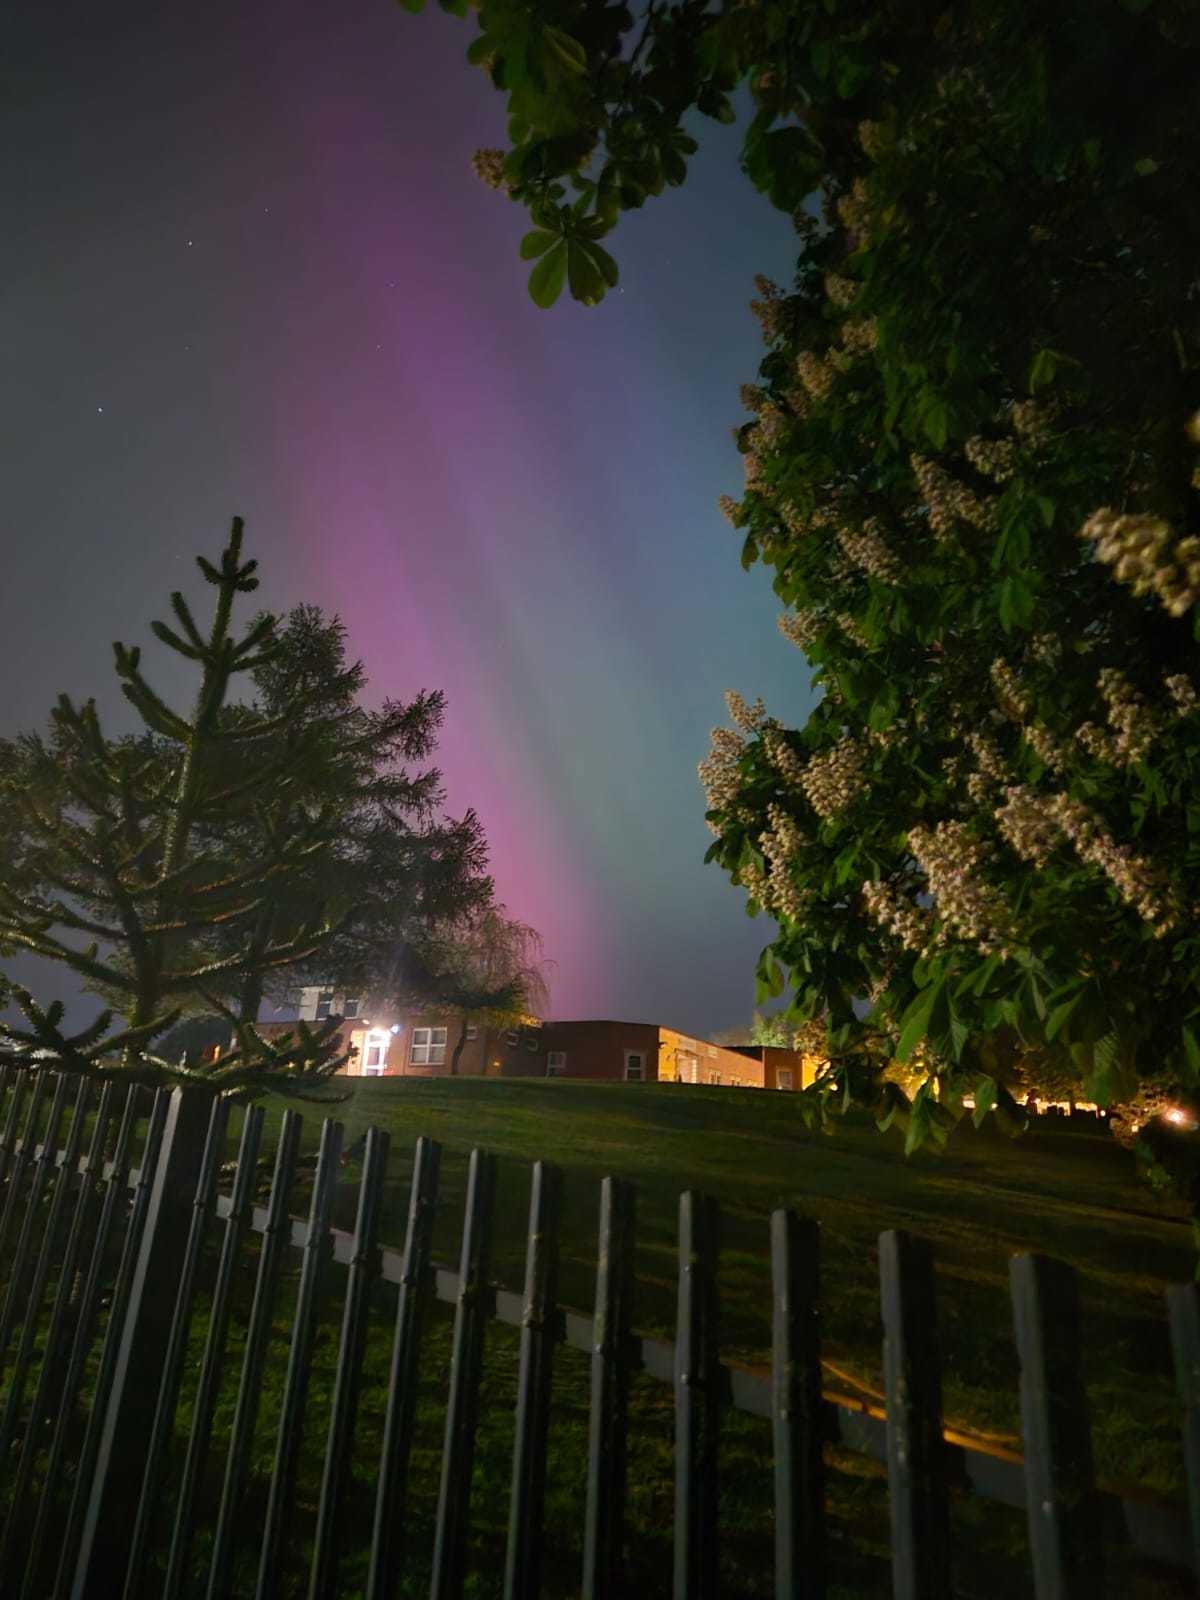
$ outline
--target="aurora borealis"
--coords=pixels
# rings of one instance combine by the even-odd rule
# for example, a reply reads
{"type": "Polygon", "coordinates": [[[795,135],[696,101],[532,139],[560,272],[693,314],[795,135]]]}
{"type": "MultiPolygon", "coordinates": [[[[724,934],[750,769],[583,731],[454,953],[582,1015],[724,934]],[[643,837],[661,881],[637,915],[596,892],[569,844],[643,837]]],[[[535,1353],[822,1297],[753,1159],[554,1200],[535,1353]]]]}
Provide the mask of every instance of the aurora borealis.
{"type": "Polygon", "coordinates": [[[516,251],[524,215],[471,176],[470,153],[503,140],[502,100],[463,58],[472,25],[377,4],[216,4],[27,7],[9,31],[1,121],[8,233],[2,285],[5,582],[0,599],[4,734],[41,723],[57,692],[98,696],[115,729],[121,714],[109,667],[112,637],[140,642],[196,552],[216,550],[233,512],[243,514],[273,610],[308,599],[342,615],[377,697],[442,687],[450,704],[439,755],[452,811],[475,805],[486,825],[500,899],[544,933],[556,1016],[624,1016],[707,1032],[748,1018],[754,960],[769,931],[745,918],[741,893],[701,860],[708,841],[695,769],[731,686],[795,724],[809,701],[805,663],[779,635],[767,577],[739,569],[739,541],[715,507],[718,493],[739,490],[737,384],[753,379],[761,344],[747,307],[755,271],[787,277],[794,235],[737,171],[737,132],[709,124],[688,186],[623,219],[613,241],[623,288],[592,312],[565,301],[547,314],[530,305],[516,251]]]}

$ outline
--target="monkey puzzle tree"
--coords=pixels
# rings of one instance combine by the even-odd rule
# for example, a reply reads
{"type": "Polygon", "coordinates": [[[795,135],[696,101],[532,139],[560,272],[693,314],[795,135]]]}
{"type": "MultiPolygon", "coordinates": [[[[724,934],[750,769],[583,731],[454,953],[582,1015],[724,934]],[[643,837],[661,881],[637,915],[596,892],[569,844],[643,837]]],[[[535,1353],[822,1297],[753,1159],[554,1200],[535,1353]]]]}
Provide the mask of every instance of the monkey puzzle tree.
{"type": "MultiPolygon", "coordinates": [[[[156,691],[142,672],[140,648],[114,645],[115,663],[124,693],[144,723],[145,736],[107,740],[92,700],[80,706],[63,695],[52,713],[50,733],[7,747],[4,806],[19,842],[9,844],[10,869],[0,879],[0,945],[59,963],[110,1004],[92,1026],[71,1037],[61,1032],[62,1003],[43,1007],[24,989],[14,988],[28,1025],[0,1024],[0,1050],[16,1063],[48,1063],[81,1072],[121,1071],[145,1083],[196,1076],[153,1055],[153,1043],[186,1011],[215,1008],[229,987],[301,960],[334,935],[337,918],[323,906],[279,936],[258,937],[261,907],[312,866],[331,843],[337,815],[322,804],[293,802],[328,755],[318,739],[301,738],[268,763],[245,762],[243,751],[283,730],[298,702],[268,718],[228,698],[235,678],[264,669],[273,658],[275,619],[260,615],[238,639],[232,624],[235,601],[257,587],[256,562],[242,560],[243,523],[238,518],[217,566],[200,557],[201,572],[216,592],[211,623],[203,633],[182,593],[171,595],[174,624],[153,623],[158,639],[197,668],[199,683],[191,712],[175,712],[156,691]],[[260,850],[253,860],[236,860],[212,842],[252,817],[259,830],[260,850]],[[211,948],[219,929],[223,949],[211,948]]],[[[218,1088],[310,1088],[338,1066],[335,1030],[300,1027],[298,1037],[268,1043],[244,1014],[236,1017],[237,1045],[204,1080],[218,1088]]]]}
{"type": "Polygon", "coordinates": [[[794,220],[801,240],[794,284],[761,283],[756,307],[768,349],[737,435],[746,489],[723,507],[743,537],[742,560],[772,567],[786,632],[813,666],[823,699],[800,731],[731,696],[737,730],[719,731],[703,769],[716,859],[779,926],[759,968],[761,999],[788,991],[797,1023],[825,1014],[834,1070],[816,1097],[821,1110],[835,1087],[876,1099],[887,1058],[922,1051],[929,1070],[914,1098],[887,1098],[907,1119],[910,1144],[944,1140],[965,1091],[1018,1126],[1010,1088],[1030,1059],[1070,1072],[1088,1098],[1130,1104],[1147,1092],[1200,1092],[1200,815],[1198,410],[1200,406],[1200,141],[1191,104],[1200,56],[1200,12],[1182,0],[1073,0],[1037,10],[1011,0],[925,6],[906,0],[650,5],[640,15],[596,0],[485,4],[469,55],[508,97],[510,151],[480,152],[479,174],[530,210],[531,295],[548,306],[565,285],[585,305],[602,300],[618,269],[600,243],[625,211],[686,178],[692,112],[730,122],[739,84],[752,101],[742,158],[746,177],[794,220]]]}

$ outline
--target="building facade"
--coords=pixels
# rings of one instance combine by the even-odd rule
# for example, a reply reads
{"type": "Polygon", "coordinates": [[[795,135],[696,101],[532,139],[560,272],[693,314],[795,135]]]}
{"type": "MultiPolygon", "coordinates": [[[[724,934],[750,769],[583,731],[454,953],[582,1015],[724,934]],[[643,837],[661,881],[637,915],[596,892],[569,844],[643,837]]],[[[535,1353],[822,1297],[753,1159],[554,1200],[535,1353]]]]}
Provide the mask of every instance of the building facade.
{"type": "MultiPolygon", "coordinates": [[[[603,1019],[537,1021],[530,1019],[510,1031],[469,1024],[457,1068],[460,1076],[551,1077],[636,1083],[651,1082],[798,1090],[811,1084],[822,1064],[819,1059],[776,1047],[727,1047],[659,1025],[603,1019]]],[[[443,1011],[403,1012],[375,1007],[367,1015],[362,1001],[315,985],[302,990],[293,1017],[320,1023],[335,1015],[343,1017],[342,1040],[349,1057],[341,1072],[351,1076],[428,1077],[448,1075],[462,1027],[461,1017],[443,1011]]],[[[267,1034],[287,1032],[295,1021],[276,1018],[259,1025],[267,1034]]]]}

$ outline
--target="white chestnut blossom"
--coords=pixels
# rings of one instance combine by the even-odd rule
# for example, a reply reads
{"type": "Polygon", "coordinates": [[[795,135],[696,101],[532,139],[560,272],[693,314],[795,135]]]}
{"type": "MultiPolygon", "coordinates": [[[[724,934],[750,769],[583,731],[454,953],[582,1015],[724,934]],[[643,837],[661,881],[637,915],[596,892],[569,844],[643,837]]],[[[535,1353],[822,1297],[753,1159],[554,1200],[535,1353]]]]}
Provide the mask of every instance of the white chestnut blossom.
{"type": "Polygon", "coordinates": [[[987,846],[960,822],[943,821],[931,830],[921,825],[908,831],[909,848],[924,872],[941,926],[936,942],[945,943],[954,935],[976,946],[984,954],[1006,954],[1013,939],[1012,921],[1000,892],[983,878],[980,870],[988,856],[987,846]]]}
{"type": "Polygon", "coordinates": [[[836,309],[845,310],[850,306],[856,297],[861,286],[854,280],[838,274],[830,273],[825,276],[823,281],[826,294],[830,302],[836,309]]]}
{"type": "Polygon", "coordinates": [[[903,575],[902,565],[886,541],[879,520],[869,517],[860,528],[839,527],[837,534],[840,545],[851,562],[877,581],[887,585],[899,584],[903,575]]]}
{"type": "Polygon", "coordinates": [[[1054,772],[1060,772],[1067,763],[1064,750],[1042,722],[1032,722],[1024,727],[1023,732],[1024,741],[1032,750],[1045,767],[1054,772]]]}
{"type": "Polygon", "coordinates": [[[987,532],[995,531],[998,521],[998,502],[992,500],[985,502],[938,464],[923,455],[916,454],[911,457],[911,464],[920,494],[928,509],[930,527],[936,538],[943,542],[953,534],[958,523],[963,522],[987,532]]]}
{"type": "MultiPolygon", "coordinates": [[[[717,727],[712,730],[710,752],[699,764],[698,771],[701,784],[705,792],[709,810],[722,811],[729,809],[735,803],[740,787],[739,763],[745,750],[745,742],[738,734],[727,728],[717,727]]],[[[719,833],[720,829],[711,823],[712,831],[719,833]]]]}
{"type": "Polygon", "coordinates": [[[1008,415],[1011,425],[1023,442],[1033,449],[1042,451],[1053,439],[1053,424],[1057,416],[1057,407],[1049,401],[1030,399],[1015,403],[1011,408],[1008,415]]]}
{"type": "Polygon", "coordinates": [[[854,179],[851,189],[838,200],[836,206],[837,216],[849,233],[862,239],[869,234],[872,218],[872,207],[864,179],[860,176],[854,179]]]}
{"type": "Polygon", "coordinates": [[[506,190],[511,187],[504,173],[505,152],[501,149],[493,148],[481,148],[474,153],[471,159],[472,170],[477,177],[491,188],[498,190],[506,190]]]}
{"type": "Polygon", "coordinates": [[[1013,441],[987,439],[975,435],[964,443],[964,453],[968,461],[982,474],[991,478],[998,483],[1004,483],[1014,476],[1017,450],[1013,441]]]}
{"type": "Polygon", "coordinates": [[[780,632],[801,650],[805,650],[821,640],[827,630],[828,621],[817,608],[807,607],[779,614],[778,625],[780,632]]]}
{"type": "Polygon", "coordinates": [[[1014,722],[1023,723],[1028,720],[1032,710],[1032,703],[1026,686],[1016,670],[1002,658],[997,658],[991,663],[990,674],[999,709],[1003,715],[1014,722]]]}
{"type": "Polygon", "coordinates": [[[886,150],[888,141],[885,127],[881,122],[864,119],[858,124],[857,133],[860,147],[869,160],[878,161],[886,150]]]}
{"type": "Polygon", "coordinates": [[[1164,685],[1175,704],[1178,715],[1182,717],[1192,714],[1200,705],[1200,697],[1191,679],[1184,673],[1164,676],[1164,685]]]}
{"type": "Polygon", "coordinates": [[[735,690],[728,690],[724,696],[731,719],[743,735],[754,735],[760,730],[767,718],[763,701],[760,697],[751,705],[735,690]]]}
{"type": "Polygon", "coordinates": [[[801,384],[814,401],[823,401],[829,395],[836,377],[836,368],[827,360],[823,359],[810,351],[801,351],[796,358],[795,369],[801,384]]]}
{"type": "Polygon", "coordinates": [[[1154,931],[1156,937],[1164,936],[1175,925],[1176,917],[1163,892],[1163,876],[1127,846],[1118,846],[1099,819],[1086,805],[1062,793],[1049,798],[1049,812],[1072,844],[1080,860],[1103,871],[1121,896],[1154,931]]]}
{"type": "Polygon", "coordinates": [[[771,280],[762,275],[756,275],[755,284],[760,298],[752,301],[749,307],[760,323],[765,342],[772,343],[780,336],[784,328],[785,303],[782,289],[771,280]]]}
{"type": "Polygon", "coordinates": [[[1109,507],[1094,512],[1080,528],[1079,538],[1095,542],[1097,559],[1112,567],[1115,579],[1130,586],[1135,595],[1155,595],[1171,616],[1183,617],[1200,598],[1200,538],[1188,537],[1172,543],[1173,530],[1163,518],[1147,513],[1120,513],[1109,507]]]}
{"type": "Polygon", "coordinates": [[[861,891],[867,913],[873,920],[900,941],[904,948],[918,952],[924,951],[930,943],[932,932],[932,918],[930,912],[919,907],[888,883],[867,881],[862,884],[861,891]]]}
{"type": "Polygon", "coordinates": [[[727,494],[722,494],[718,500],[718,505],[723,515],[727,518],[734,528],[740,529],[744,524],[746,517],[746,513],[741,503],[727,494]]]}
{"type": "Polygon", "coordinates": [[[871,650],[873,646],[856,618],[851,613],[841,612],[836,614],[836,621],[841,630],[849,640],[863,650],[871,650]]]}
{"type": "Polygon", "coordinates": [[[843,345],[846,350],[857,356],[863,356],[877,350],[879,341],[879,332],[877,318],[867,318],[849,319],[843,323],[841,331],[843,345]]]}
{"type": "Polygon", "coordinates": [[[803,761],[777,729],[769,728],[764,732],[763,741],[769,760],[782,777],[795,784],[803,784],[806,770],[803,761]]]}
{"type": "Polygon", "coordinates": [[[1019,856],[1039,867],[1049,858],[1061,838],[1061,830],[1047,798],[1026,785],[1006,787],[1004,804],[995,810],[994,817],[1001,835],[1019,856]]]}
{"type": "Polygon", "coordinates": [[[830,750],[814,754],[800,774],[800,781],[809,802],[818,815],[825,819],[839,815],[867,785],[863,770],[864,750],[848,732],[830,750]]]}
{"type": "Polygon", "coordinates": [[[1098,674],[1098,686],[1107,706],[1109,724],[1113,731],[1112,748],[1118,761],[1129,766],[1142,759],[1152,744],[1158,730],[1157,719],[1142,697],[1117,668],[1105,668],[1098,674]]]}

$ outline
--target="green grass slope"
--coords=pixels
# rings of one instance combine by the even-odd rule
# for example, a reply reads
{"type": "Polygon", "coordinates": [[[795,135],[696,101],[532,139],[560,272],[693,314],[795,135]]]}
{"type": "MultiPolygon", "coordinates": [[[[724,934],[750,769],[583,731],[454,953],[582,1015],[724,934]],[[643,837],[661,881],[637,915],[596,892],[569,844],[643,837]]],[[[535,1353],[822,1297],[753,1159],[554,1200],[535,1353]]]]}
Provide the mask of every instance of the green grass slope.
{"type": "MultiPolygon", "coordinates": [[[[956,1131],[944,1156],[905,1158],[899,1141],[864,1121],[848,1121],[829,1137],[805,1132],[790,1096],[729,1088],[526,1080],[363,1079],[336,1112],[352,1141],[370,1123],[387,1129],[392,1140],[386,1238],[402,1239],[413,1141],[422,1133],[441,1141],[446,1152],[436,1253],[455,1262],[467,1152],[476,1144],[502,1157],[493,1277],[511,1288],[522,1284],[529,1162],[540,1157],[559,1163],[567,1172],[561,1299],[586,1310],[593,1291],[598,1179],[609,1172],[638,1186],[637,1317],[640,1331],[670,1334],[674,1308],[677,1196],[688,1186],[713,1194],[722,1203],[722,1345],[728,1359],[753,1363],[768,1355],[770,1310],[767,1217],[781,1204],[818,1219],[822,1226],[823,1331],[832,1389],[852,1378],[871,1391],[882,1382],[875,1240],[882,1229],[903,1227],[932,1241],[940,1273],[939,1329],[944,1352],[947,1420],[960,1428],[1010,1442],[1018,1434],[1017,1369],[1007,1305],[1007,1259],[1016,1250],[1040,1250],[1070,1262],[1081,1272],[1084,1301],[1083,1364],[1093,1408],[1098,1468],[1103,1478],[1179,1495],[1183,1471],[1162,1291],[1193,1272],[1189,1233],[1178,1211],[1158,1203],[1137,1183],[1130,1158],[1099,1128],[1046,1121],[1016,1142],[966,1125],[956,1131]]],[[[342,1197],[345,1226],[353,1196],[342,1197]]]]}

